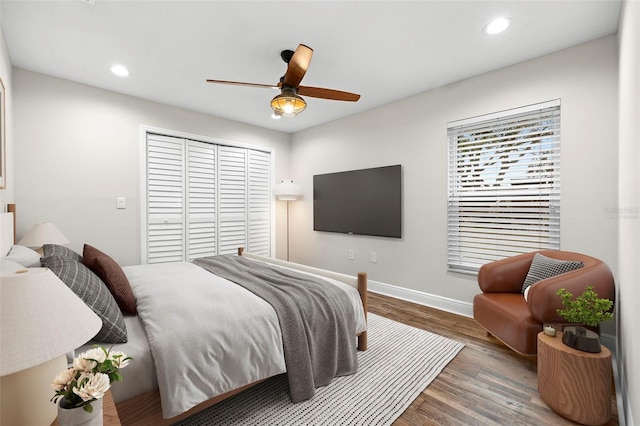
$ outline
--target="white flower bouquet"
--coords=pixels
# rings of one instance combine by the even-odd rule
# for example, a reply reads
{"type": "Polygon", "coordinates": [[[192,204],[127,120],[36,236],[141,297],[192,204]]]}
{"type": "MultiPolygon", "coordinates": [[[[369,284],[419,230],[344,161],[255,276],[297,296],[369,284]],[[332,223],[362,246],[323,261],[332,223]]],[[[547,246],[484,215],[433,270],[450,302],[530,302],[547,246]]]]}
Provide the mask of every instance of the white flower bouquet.
{"type": "Polygon", "coordinates": [[[102,347],[96,347],[80,354],[73,362],[72,366],[58,374],[51,385],[56,394],[50,400],[56,404],[60,399],[60,407],[68,409],[81,407],[90,414],[93,410],[91,402],[103,397],[110,387],[112,382],[121,381],[122,377],[118,370],[127,366],[132,359],[119,351],[106,350],[102,347]]]}

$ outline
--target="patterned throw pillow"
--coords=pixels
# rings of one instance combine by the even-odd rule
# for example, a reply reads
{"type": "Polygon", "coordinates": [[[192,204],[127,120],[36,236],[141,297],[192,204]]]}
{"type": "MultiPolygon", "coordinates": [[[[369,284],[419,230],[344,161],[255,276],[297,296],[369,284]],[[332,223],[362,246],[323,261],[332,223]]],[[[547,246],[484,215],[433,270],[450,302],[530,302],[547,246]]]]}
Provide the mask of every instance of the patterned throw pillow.
{"type": "Polygon", "coordinates": [[[579,261],[569,261],[559,260],[547,257],[536,252],[531,265],[521,290],[523,294],[527,288],[538,281],[581,268],[585,265],[579,261]]]}
{"type": "Polygon", "coordinates": [[[43,244],[43,255],[41,261],[42,266],[46,266],[45,263],[45,258],[53,256],[58,256],[62,258],[79,262],[83,262],[82,256],[74,251],[66,247],[60,245],[52,244],[43,244]]]}
{"type": "Polygon", "coordinates": [[[121,312],[115,300],[103,282],[82,263],[59,256],[50,256],[45,258],[44,265],[50,269],[56,275],[101,318],[103,324],[101,329],[93,340],[106,343],[124,343],[128,341],[125,323],[121,312]]]}
{"type": "Polygon", "coordinates": [[[107,286],[122,311],[126,315],[137,315],[137,311],[135,297],[127,277],[123,270],[116,261],[106,254],[92,246],[85,244],[83,251],[83,263],[93,271],[107,286]]]}

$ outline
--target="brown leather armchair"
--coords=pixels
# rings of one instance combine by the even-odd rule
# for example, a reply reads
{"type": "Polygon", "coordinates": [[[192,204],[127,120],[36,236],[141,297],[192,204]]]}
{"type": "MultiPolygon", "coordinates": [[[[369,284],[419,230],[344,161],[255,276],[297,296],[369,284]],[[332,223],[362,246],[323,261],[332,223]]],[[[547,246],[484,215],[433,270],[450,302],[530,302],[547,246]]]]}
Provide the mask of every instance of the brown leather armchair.
{"type": "Polygon", "coordinates": [[[478,274],[478,283],[482,293],[475,296],[473,302],[473,311],[474,319],[491,334],[515,351],[524,355],[537,355],[537,334],[543,330],[543,324],[551,323],[558,324],[567,322],[557,314],[556,310],[562,307],[561,298],[555,294],[559,288],[565,288],[575,295],[582,294],[587,286],[592,286],[599,297],[614,300],[615,294],[615,287],[612,273],[608,266],[600,260],[583,254],[563,251],[540,251],[515,256],[483,265],[478,274]],[[521,290],[536,252],[548,257],[561,260],[583,261],[584,267],[539,281],[530,287],[526,301],[521,290]]]}

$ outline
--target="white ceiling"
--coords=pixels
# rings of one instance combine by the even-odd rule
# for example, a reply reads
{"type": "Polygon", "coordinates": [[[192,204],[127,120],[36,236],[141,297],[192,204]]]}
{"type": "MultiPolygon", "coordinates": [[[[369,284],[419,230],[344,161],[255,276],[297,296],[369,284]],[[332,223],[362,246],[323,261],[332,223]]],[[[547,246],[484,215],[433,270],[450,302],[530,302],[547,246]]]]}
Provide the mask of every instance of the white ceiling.
{"type": "Polygon", "coordinates": [[[167,104],[285,132],[295,132],[366,110],[437,87],[617,32],[620,0],[498,1],[251,1],[116,1],[94,0],[22,1],[0,0],[0,18],[12,64],[17,67],[167,104]],[[282,49],[294,50],[300,42],[314,48],[314,56],[302,84],[359,93],[362,98],[356,103],[307,98],[308,108],[296,118],[271,119],[270,99],[279,92],[272,89],[207,84],[206,78],[276,84],[287,67],[279,56],[282,49]],[[505,33],[490,37],[482,32],[483,25],[500,16],[512,18],[512,25],[505,33]],[[126,78],[113,76],[108,69],[115,63],[125,64],[132,74],[126,78]]]}

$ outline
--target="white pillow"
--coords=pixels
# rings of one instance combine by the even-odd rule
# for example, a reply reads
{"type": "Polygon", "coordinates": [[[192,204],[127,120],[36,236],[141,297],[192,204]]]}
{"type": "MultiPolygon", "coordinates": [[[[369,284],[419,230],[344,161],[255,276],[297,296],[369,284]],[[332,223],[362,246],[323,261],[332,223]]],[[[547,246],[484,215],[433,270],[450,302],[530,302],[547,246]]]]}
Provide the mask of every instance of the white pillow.
{"type": "Polygon", "coordinates": [[[13,275],[16,271],[21,270],[25,270],[25,267],[22,265],[13,261],[2,258],[0,261],[0,275],[4,276],[9,275],[13,275]]]}
{"type": "Polygon", "coordinates": [[[41,258],[40,254],[33,250],[27,247],[18,245],[13,245],[7,256],[2,259],[11,260],[9,261],[15,262],[25,267],[41,267],[40,258],[41,258]]]}

